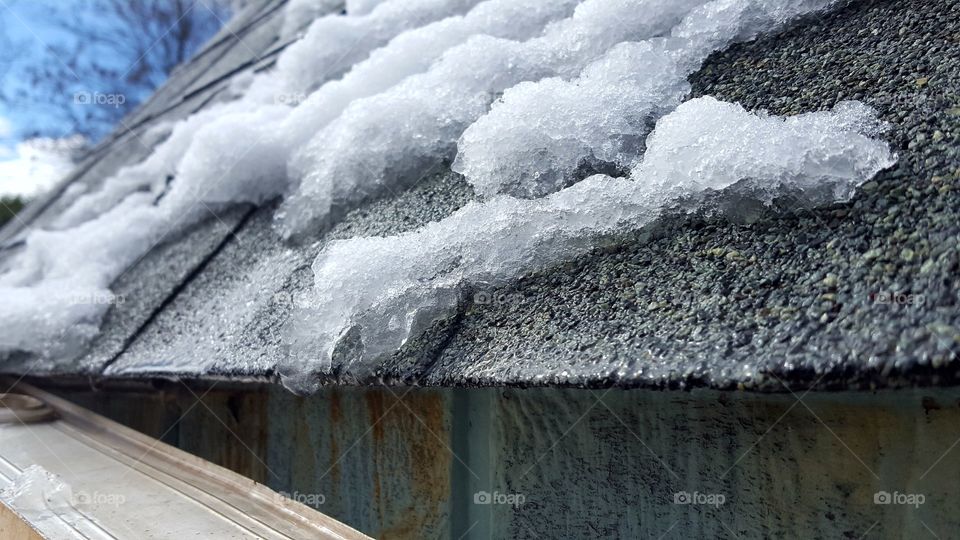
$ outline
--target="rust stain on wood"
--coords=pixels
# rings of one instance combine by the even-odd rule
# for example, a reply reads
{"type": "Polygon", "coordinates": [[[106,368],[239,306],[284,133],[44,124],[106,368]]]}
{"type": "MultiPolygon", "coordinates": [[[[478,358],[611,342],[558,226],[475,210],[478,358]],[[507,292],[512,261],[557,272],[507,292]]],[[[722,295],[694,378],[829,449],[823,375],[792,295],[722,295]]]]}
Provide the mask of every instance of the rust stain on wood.
{"type": "MultiPolygon", "coordinates": [[[[399,397],[402,401],[394,406],[379,424],[381,433],[375,437],[374,454],[377,463],[395,463],[398,450],[402,451],[408,471],[400,476],[410,478],[405,499],[389,505],[384,514],[389,518],[377,536],[384,539],[418,538],[427,524],[439,523],[445,519],[443,511],[450,497],[450,468],[452,457],[448,449],[449,439],[446,423],[446,405],[442,395],[437,392],[420,392],[399,397]]],[[[371,397],[368,402],[374,405],[371,410],[382,410],[385,399],[381,391],[377,391],[378,397],[371,397]]],[[[398,473],[394,472],[394,483],[398,473]]]]}

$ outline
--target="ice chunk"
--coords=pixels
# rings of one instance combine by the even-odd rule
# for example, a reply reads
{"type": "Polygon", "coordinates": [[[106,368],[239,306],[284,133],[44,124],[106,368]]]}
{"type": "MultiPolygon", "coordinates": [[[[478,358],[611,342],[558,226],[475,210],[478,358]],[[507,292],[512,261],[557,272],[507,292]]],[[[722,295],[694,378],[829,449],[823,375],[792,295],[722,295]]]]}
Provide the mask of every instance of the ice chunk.
{"type": "Polygon", "coordinates": [[[12,483],[0,490],[0,501],[28,521],[32,527],[43,533],[45,538],[73,538],[76,531],[70,527],[83,517],[72,507],[74,499],[71,487],[58,476],[37,465],[30,465],[14,478],[12,483]]]}
{"type": "Polygon", "coordinates": [[[453,169],[463,174],[479,194],[486,196],[504,193],[525,197],[539,197],[557,190],[589,173],[605,169],[628,169],[642,152],[643,138],[662,111],[674,108],[688,92],[686,77],[689,71],[688,52],[678,40],[655,39],[650,41],[620,44],[585,69],[581,76],[573,80],[554,78],[520,84],[507,90],[491,111],[469,127],[460,138],[453,169]]]}
{"type": "MultiPolygon", "coordinates": [[[[367,60],[355,66],[342,79],[329,82],[313,93],[287,117],[279,131],[287,135],[287,148],[298,148],[343,112],[344,108],[354,100],[380,93],[400,82],[407,77],[424,71],[448,49],[462,43],[472,36],[480,34],[511,39],[521,39],[539,34],[547,23],[569,15],[579,0],[489,0],[479,4],[463,16],[455,16],[400,34],[386,46],[373,52],[367,60]]],[[[295,179],[307,175],[304,169],[311,166],[309,155],[317,150],[308,147],[302,156],[291,161],[291,177],[295,179]]],[[[313,145],[321,145],[318,138],[313,145]]]]}
{"type": "MultiPolygon", "coordinates": [[[[90,497],[86,492],[76,492],[58,475],[49,471],[38,465],[30,465],[14,477],[11,482],[0,490],[0,502],[24,519],[44,538],[82,538],[95,540],[115,538],[94,521],[89,518],[78,507],[88,506],[90,497]]],[[[123,500],[113,496],[110,500],[123,500]]],[[[5,481],[0,475],[0,485],[5,481]]]]}
{"type": "Polygon", "coordinates": [[[0,490],[0,500],[11,507],[22,513],[42,513],[58,507],[62,508],[68,508],[73,497],[69,485],[65,484],[58,476],[37,465],[30,465],[14,478],[12,483],[0,490]]]}
{"type": "Polygon", "coordinates": [[[591,64],[574,80],[555,78],[520,84],[506,91],[492,110],[468,128],[458,141],[458,152],[453,169],[465,175],[477,192],[487,196],[504,193],[525,197],[538,197],[557,190],[593,172],[629,169],[642,151],[643,140],[656,117],[674,108],[689,91],[686,79],[709,54],[734,40],[751,38],[760,32],[772,30],[796,15],[823,8],[833,0],[798,2],[794,0],[722,0],[695,8],[674,28],[670,38],[655,38],[645,42],[620,44],[591,64]]]}
{"type": "Polygon", "coordinates": [[[501,286],[524,274],[586,253],[600,236],[643,227],[658,215],[664,206],[679,197],[696,197],[747,180],[771,194],[786,185],[810,190],[826,183],[839,197],[850,195],[851,189],[896,161],[885,142],[871,138],[880,126],[872,110],[862,104],[840,104],[835,110],[783,118],[748,112],[741,107],[707,97],[688,101],[659,121],[646,143],[647,151],[628,179],[596,175],[541,199],[521,199],[501,194],[484,203],[471,203],[448,218],[412,233],[386,238],[360,238],[330,243],[313,264],[315,287],[303,310],[294,316],[288,330],[292,351],[283,371],[286,384],[299,391],[310,391],[313,371],[329,368],[335,347],[350,335],[358,336],[350,361],[372,363],[397,350],[412,335],[420,333],[434,320],[452,315],[464,293],[474,286],[501,286]]]}

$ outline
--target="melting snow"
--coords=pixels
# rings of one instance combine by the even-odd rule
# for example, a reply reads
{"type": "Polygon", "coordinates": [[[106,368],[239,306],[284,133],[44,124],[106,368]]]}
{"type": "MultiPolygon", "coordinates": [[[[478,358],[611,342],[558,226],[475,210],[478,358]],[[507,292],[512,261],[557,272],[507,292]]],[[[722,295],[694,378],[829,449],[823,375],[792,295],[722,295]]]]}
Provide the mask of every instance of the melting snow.
{"type": "Polygon", "coordinates": [[[72,515],[76,514],[72,506],[74,497],[70,486],[62,481],[60,477],[38,465],[31,465],[19,473],[10,484],[0,490],[0,501],[28,520],[35,527],[48,533],[63,533],[62,525],[70,523],[72,515]]]}
{"type": "Polygon", "coordinates": [[[542,198],[529,200],[502,195],[485,202],[469,204],[451,216],[413,233],[392,237],[360,238],[330,243],[314,262],[315,296],[302,304],[310,306],[293,317],[290,332],[293,353],[285,366],[286,384],[299,390],[310,390],[310,369],[328,368],[335,347],[351,328],[358,330],[362,345],[350,361],[372,362],[398,349],[411,336],[421,332],[436,319],[451,315],[470,286],[498,287],[526,273],[585,253],[599,236],[636,229],[652,221],[666,204],[679,198],[727,188],[744,179],[755,183],[755,187],[773,194],[782,187],[831,189],[832,199],[848,198],[854,187],[895,162],[886,144],[870,137],[880,129],[872,110],[858,103],[841,103],[832,111],[782,118],[748,113],[742,107],[706,97],[688,101],[660,120],[646,142],[647,151],[627,179],[596,175],[542,198]]]}
{"type": "Polygon", "coordinates": [[[585,0],[570,17],[550,25],[541,37],[535,34],[525,41],[480,34],[446,51],[428,71],[408,77],[385,92],[352,102],[333,122],[315,134],[303,151],[299,152],[293,168],[294,181],[299,180],[299,189],[289,197],[279,215],[281,231],[288,236],[324,224],[365,198],[415,182],[444,161],[454,159],[457,139],[470,124],[486,112],[497,94],[521,82],[553,76],[575,76],[588,63],[620,41],[645,39],[668,31],[691,9],[705,2],[701,0],[585,0]]]}
{"type": "MultiPolygon", "coordinates": [[[[279,38],[284,41],[298,35],[301,30],[309,26],[314,20],[335,10],[344,7],[344,2],[340,0],[290,0],[284,10],[283,23],[279,38]]],[[[357,14],[357,10],[353,10],[352,14],[357,14]]]]}
{"type": "Polygon", "coordinates": [[[179,122],[155,126],[145,136],[146,141],[164,140],[145,161],[122,169],[99,189],[80,197],[49,229],[30,232],[12,270],[0,276],[0,295],[6,301],[0,305],[0,349],[33,351],[50,357],[68,357],[80,353],[84,344],[97,333],[99,323],[114,299],[108,288],[113,280],[158,242],[208,215],[207,206],[245,201],[258,203],[284,192],[286,159],[295,143],[289,139],[284,121],[305,91],[338,74],[398,34],[465,11],[478,0],[389,0],[378,3],[360,2],[359,15],[330,15],[316,20],[301,39],[289,47],[278,60],[278,67],[269,73],[246,78],[242,99],[209,107],[179,122]],[[240,147],[237,140],[256,141],[249,147],[240,147]]]}
{"type": "Polygon", "coordinates": [[[676,107],[689,91],[688,77],[708,55],[733,41],[751,38],[760,31],[770,29],[802,13],[828,5],[827,1],[776,1],[762,2],[731,0],[711,2],[694,9],[665,37],[616,45],[572,79],[552,78],[519,84],[507,90],[490,111],[470,126],[460,138],[454,170],[463,173],[479,193],[488,196],[503,192],[525,197],[538,197],[557,190],[576,178],[577,170],[630,169],[642,154],[643,140],[657,117],[676,107]]]}
{"type": "Polygon", "coordinates": [[[690,200],[745,180],[769,196],[786,186],[829,194],[825,200],[847,199],[855,186],[893,162],[872,111],[859,103],[785,119],[749,113],[738,106],[704,98],[681,103],[690,90],[686,79],[711,52],[832,4],[830,0],[347,0],[344,14],[334,0],[290,1],[285,14],[284,34],[301,36],[281,54],[273,71],[237,76],[228,89],[237,99],[209,107],[181,121],[156,126],[143,136],[159,143],[151,156],[106,180],[100,189],[83,195],[48,229],[29,233],[24,251],[1,278],[0,349],[23,349],[53,356],[75,355],[95,332],[111,300],[110,283],[165,235],[196,223],[210,208],[240,202],[260,203],[287,194],[276,221],[282,235],[311,234],[368,198],[404,187],[446,162],[464,174],[483,200],[417,232],[390,238],[363,238],[330,243],[315,261],[316,288],[286,329],[292,352],[282,367],[287,385],[309,391],[313,372],[329,367],[336,348],[349,335],[355,342],[349,362],[372,362],[393,352],[437,318],[450,316],[471,286],[504,284],[525,273],[586,253],[600,236],[641,228],[680,196],[690,200]]]}

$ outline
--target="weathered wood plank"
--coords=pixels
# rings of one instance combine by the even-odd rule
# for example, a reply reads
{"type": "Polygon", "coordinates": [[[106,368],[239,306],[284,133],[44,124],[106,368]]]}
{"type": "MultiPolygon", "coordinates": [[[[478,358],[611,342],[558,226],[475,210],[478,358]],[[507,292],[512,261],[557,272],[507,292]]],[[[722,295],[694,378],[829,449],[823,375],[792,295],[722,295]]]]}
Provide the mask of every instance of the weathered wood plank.
{"type": "Polygon", "coordinates": [[[531,389],[327,388],[306,399],[269,386],[189,391],[173,386],[165,396],[105,393],[95,400],[126,420],[153,418],[156,430],[167,429],[171,419],[155,410],[173,401],[186,416],[177,423],[178,441],[209,433],[182,445],[251,477],[264,474],[266,482],[375,537],[395,538],[514,538],[556,536],[569,538],[792,537],[826,538],[847,537],[890,538],[935,533],[944,538],[960,528],[957,498],[960,467],[960,390],[890,391],[875,393],[821,393],[766,395],[709,391],[679,392],[531,389]],[[892,498],[922,495],[922,504],[875,504],[874,497],[885,492],[892,498]],[[691,498],[722,498],[722,504],[676,504],[674,497],[684,492],[691,498]],[[234,438],[202,404],[189,410],[197,394],[239,436],[234,438]]]}

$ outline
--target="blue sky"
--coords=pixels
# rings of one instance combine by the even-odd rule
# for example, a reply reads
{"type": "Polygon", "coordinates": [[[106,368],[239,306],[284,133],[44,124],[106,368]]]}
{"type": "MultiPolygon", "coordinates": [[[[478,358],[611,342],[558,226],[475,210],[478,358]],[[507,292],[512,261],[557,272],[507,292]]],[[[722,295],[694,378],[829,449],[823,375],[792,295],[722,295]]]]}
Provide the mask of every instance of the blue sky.
{"type": "MultiPolygon", "coordinates": [[[[0,101],[0,195],[12,195],[31,196],[49,188],[73,167],[59,141],[33,141],[27,144],[23,140],[26,135],[40,129],[60,130],[64,128],[57,119],[42,108],[33,105],[20,107],[0,101]]],[[[43,56],[46,43],[67,38],[63,33],[47,22],[47,10],[50,4],[35,0],[0,0],[0,30],[6,38],[3,46],[8,47],[8,54],[19,63],[43,56]]],[[[14,66],[0,76],[0,84],[4,91],[12,91],[24,82],[14,66]]],[[[58,9],[77,9],[82,3],[75,0],[59,0],[56,5],[58,9]]]]}
{"type": "MultiPolygon", "coordinates": [[[[90,130],[94,141],[111,129],[115,114],[110,111],[93,109],[77,102],[77,95],[121,96],[127,105],[136,105],[152,92],[150,86],[163,79],[162,70],[157,76],[156,65],[131,57],[139,54],[129,49],[117,49],[105,39],[120,39],[121,34],[130,37],[131,31],[113,12],[98,10],[95,0],[0,0],[0,67],[10,66],[0,70],[0,94],[9,98],[0,100],[0,194],[32,195],[53,183],[71,167],[69,163],[63,164],[65,146],[57,139],[70,135],[78,125],[90,130]],[[39,79],[63,83],[61,89],[50,83],[35,85],[26,66],[43,69],[54,68],[59,75],[39,79]],[[58,25],[55,16],[102,38],[79,42],[78,38],[58,25]],[[146,84],[132,85],[120,80],[127,76],[138,76],[137,68],[151,66],[146,84]],[[31,146],[24,143],[38,133],[49,138],[42,141],[33,140],[31,146]],[[58,45],[66,50],[57,55],[48,45],[58,45]],[[100,120],[91,121],[91,114],[100,120]],[[89,75],[89,80],[83,79],[85,73],[89,75]]],[[[158,54],[162,49],[153,42],[146,51],[158,54]]],[[[127,0],[131,2],[164,1],[160,0],[127,0]]]]}
{"type": "MultiPolygon", "coordinates": [[[[27,61],[32,57],[42,56],[45,48],[44,43],[52,43],[69,37],[47,22],[47,10],[52,6],[64,10],[72,10],[84,7],[84,2],[76,0],[62,0],[52,3],[42,0],[0,0],[0,22],[3,31],[12,45],[18,62],[27,61]]],[[[6,119],[12,128],[6,136],[0,131],[0,144],[8,146],[17,142],[27,133],[42,127],[58,125],[55,118],[45,113],[42,109],[12,107],[0,101],[0,116],[6,119]]],[[[0,85],[6,90],[13,90],[14,86],[22,83],[15,68],[3,75],[0,85]]]]}

